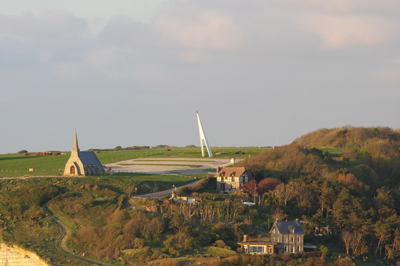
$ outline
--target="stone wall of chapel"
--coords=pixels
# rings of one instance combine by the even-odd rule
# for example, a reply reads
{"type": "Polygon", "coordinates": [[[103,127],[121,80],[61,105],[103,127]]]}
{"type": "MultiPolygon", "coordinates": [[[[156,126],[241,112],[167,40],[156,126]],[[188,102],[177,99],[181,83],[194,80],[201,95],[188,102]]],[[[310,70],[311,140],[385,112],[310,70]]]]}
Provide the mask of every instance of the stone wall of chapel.
{"type": "Polygon", "coordinates": [[[72,152],[70,157],[65,167],[64,174],[64,175],[69,176],[73,176],[86,175],[85,171],[84,166],[81,161],[78,155],[78,153],[72,152]],[[70,173],[70,167],[73,166],[80,168],[78,170],[77,168],[74,175],[72,175],[70,173]]]}

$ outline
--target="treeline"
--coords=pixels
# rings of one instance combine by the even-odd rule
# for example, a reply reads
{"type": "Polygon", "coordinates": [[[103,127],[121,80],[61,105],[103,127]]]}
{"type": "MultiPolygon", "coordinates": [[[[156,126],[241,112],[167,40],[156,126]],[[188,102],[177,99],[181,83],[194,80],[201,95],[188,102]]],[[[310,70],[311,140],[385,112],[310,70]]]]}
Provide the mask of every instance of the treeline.
{"type": "Polygon", "coordinates": [[[121,146],[117,146],[113,149],[88,149],[88,151],[107,151],[124,150],[141,150],[150,149],[150,147],[148,146],[133,146],[122,148],[121,146]]]}

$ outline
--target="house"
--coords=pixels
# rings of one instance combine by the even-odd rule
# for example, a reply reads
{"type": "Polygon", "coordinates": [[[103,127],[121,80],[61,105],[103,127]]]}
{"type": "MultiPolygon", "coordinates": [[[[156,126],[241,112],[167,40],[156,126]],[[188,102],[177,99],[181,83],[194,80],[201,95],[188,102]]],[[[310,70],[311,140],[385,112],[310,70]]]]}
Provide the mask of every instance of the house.
{"type": "Polygon", "coordinates": [[[235,190],[239,190],[241,189],[243,184],[253,180],[251,173],[250,173],[243,167],[217,167],[216,169],[216,173],[214,176],[217,180],[217,186],[216,190],[222,192],[230,192],[235,190]]]}
{"type": "Polygon", "coordinates": [[[243,235],[243,241],[238,243],[241,247],[241,251],[244,253],[258,255],[271,254],[276,253],[276,251],[275,247],[277,243],[265,240],[259,239],[252,240],[248,240],[248,236],[247,235],[243,235]]]}
{"type": "Polygon", "coordinates": [[[276,247],[277,251],[276,253],[291,253],[304,252],[304,242],[303,238],[305,234],[305,232],[301,224],[297,218],[295,221],[280,221],[277,219],[274,223],[270,231],[271,239],[272,241],[277,243],[276,247]]]}
{"type": "Polygon", "coordinates": [[[315,231],[314,235],[317,236],[321,236],[325,234],[329,234],[336,233],[336,228],[329,225],[328,225],[324,227],[318,225],[318,226],[315,227],[315,231]]]}
{"type": "Polygon", "coordinates": [[[77,135],[75,131],[75,137],[73,146],[70,157],[66,164],[64,171],[64,176],[80,176],[101,175],[105,175],[105,171],[102,165],[94,152],[86,151],[81,152],[78,146],[77,135]]]}
{"type": "Polygon", "coordinates": [[[173,202],[185,202],[189,204],[196,203],[196,202],[195,198],[194,198],[190,196],[177,196],[175,192],[173,191],[172,190],[172,194],[170,199],[169,200],[173,202]]]}

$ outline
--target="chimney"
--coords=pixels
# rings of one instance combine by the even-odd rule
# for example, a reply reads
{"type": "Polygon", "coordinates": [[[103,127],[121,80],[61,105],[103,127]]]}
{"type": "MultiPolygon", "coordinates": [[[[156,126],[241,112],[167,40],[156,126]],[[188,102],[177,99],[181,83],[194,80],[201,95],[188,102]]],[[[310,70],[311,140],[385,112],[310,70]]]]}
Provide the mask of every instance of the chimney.
{"type": "Polygon", "coordinates": [[[220,170],[221,172],[222,167],[217,167],[216,169],[216,173],[219,174],[220,170]]]}
{"type": "Polygon", "coordinates": [[[243,242],[247,242],[247,235],[243,235],[243,242]]]}

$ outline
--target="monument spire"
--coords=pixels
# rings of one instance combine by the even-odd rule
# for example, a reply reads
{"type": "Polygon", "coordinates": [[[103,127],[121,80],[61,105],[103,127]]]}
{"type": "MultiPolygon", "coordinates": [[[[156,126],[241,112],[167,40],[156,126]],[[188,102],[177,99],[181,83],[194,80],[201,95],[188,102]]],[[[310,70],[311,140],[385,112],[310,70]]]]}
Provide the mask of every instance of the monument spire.
{"type": "Polygon", "coordinates": [[[208,144],[204,130],[203,130],[201,122],[199,116],[198,112],[196,109],[198,123],[200,139],[201,149],[202,153],[202,157],[204,157],[204,152],[203,141],[205,145],[208,153],[209,157],[213,157],[213,155],[208,145],[208,144]]]}

